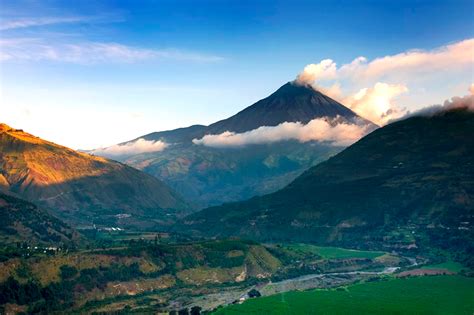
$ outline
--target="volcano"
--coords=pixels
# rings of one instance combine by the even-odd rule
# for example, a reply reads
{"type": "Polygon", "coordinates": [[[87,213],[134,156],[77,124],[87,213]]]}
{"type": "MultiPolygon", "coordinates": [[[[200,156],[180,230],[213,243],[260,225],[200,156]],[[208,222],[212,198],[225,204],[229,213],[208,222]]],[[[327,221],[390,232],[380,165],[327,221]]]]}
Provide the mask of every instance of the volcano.
{"type": "MultiPolygon", "coordinates": [[[[261,144],[235,148],[216,148],[193,144],[193,139],[198,139],[210,134],[218,134],[228,131],[239,133],[253,130],[263,126],[276,126],[285,122],[298,122],[305,124],[314,119],[325,119],[333,124],[343,123],[360,125],[369,132],[379,127],[358,115],[340,103],[307,85],[301,85],[294,82],[288,82],[270,95],[230,117],[207,126],[198,125],[166,131],[151,133],[119,145],[129,144],[141,138],[150,141],[162,141],[170,145],[160,152],[134,153],[122,156],[109,156],[148,173],[162,180],[188,199],[196,202],[198,206],[216,205],[225,202],[240,200],[257,195],[272,192],[286,185],[308,168],[341,151],[344,147],[317,141],[302,143],[296,140],[281,141],[270,144],[261,144]]],[[[108,156],[106,151],[94,151],[98,155],[108,156]]]]}
{"type": "Polygon", "coordinates": [[[295,82],[288,82],[282,86],[276,91],[267,97],[246,108],[233,116],[210,125],[207,129],[207,133],[221,133],[225,131],[240,132],[248,131],[263,126],[275,126],[284,122],[300,122],[305,124],[314,119],[319,118],[326,118],[333,119],[339,117],[342,121],[346,122],[369,125],[374,125],[369,121],[359,116],[351,110],[340,103],[318,91],[308,85],[302,85],[295,82]]]}

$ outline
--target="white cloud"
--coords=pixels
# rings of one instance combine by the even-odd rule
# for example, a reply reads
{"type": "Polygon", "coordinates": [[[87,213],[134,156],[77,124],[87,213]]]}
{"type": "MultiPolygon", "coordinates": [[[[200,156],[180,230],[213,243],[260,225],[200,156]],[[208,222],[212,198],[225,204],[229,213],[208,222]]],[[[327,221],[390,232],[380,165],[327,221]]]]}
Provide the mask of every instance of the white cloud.
{"type": "Polygon", "coordinates": [[[296,140],[302,142],[314,141],[327,142],[331,143],[332,145],[345,146],[349,145],[358,140],[368,132],[368,126],[362,126],[354,124],[338,123],[332,123],[324,119],[319,118],[311,121],[305,125],[299,122],[285,122],[275,126],[263,126],[253,130],[242,133],[236,133],[227,131],[216,135],[207,135],[200,139],[194,139],[192,143],[213,147],[237,147],[254,144],[259,144],[270,143],[287,140],[296,140]]]}
{"type": "Polygon", "coordinates": [[[425,99],[432,98],[439,93],[435,86],[446,85],[447,76],[459,81],[474,72],[474,39],[469,39],[427,51],[421,50],[411,50],[398,54],[377,58],[371,61],[364,57],[357,57],[350,63],[337,67],[336,63],[330,59],[326,59],[317,64],[308,64],[297,77],[295,81],[304,84],[310,84],[320,91],[341,102],[363,117],[381,125],[404,115],[407,104],[402,107],[397,104],[397,98],[402,94],[405,101],[411,99],[419,108],[424,104],[419,104],[421,95],[410,95],[408,87],[414,91],[423,91],[428,85],[434,89],[429,95],[425,95],[425,99]]]}
{"type": "Polygon", "coordinates": [[[91,152],[97,155],[110,156],[115,156],[139,154],[141,153],[156,152],[164,150],[169,144],[159,140],[156,141],[148,140],[141,138],[129,143],[114,145],[106,148],[102,148],[94,150],[91,152]]]}
{"type": "Polygon", "coordinates": [[[170,59],[183,61],[200,62],[217,62],[223,60],[222,57],[191,52],[187,52],[174,49],[155,50],[135,47],[114,43],[90,42],[67,44],[59,44],[49,43],[37,38],[12,38],[0,40],[0,61],[16,60],[25,61],[48,61],[72,63],[83,64],[133,62],[149,60],[163,60],[170,59]]]}
{"type": "Polygon", "coordinates": [[[330,59],[326,59],[317,64],[308,64],[298,76],[297,75],[296,81],[301,84],[313,84],[317,80],[321,80],[332,79],[336,78],[336,64],[330,59]]]}
{"type": "Polygon", "coordinates": [[[426,74],[431,75],[436,71],[443,71],[468,66],[473,66],[474,62],[474,39],[468,39],[450,45],[442,46],[431,51],[413,50],[394,55],[377,58],[369,62],[363,57],[357,58],[349,64],[344,65],[337,70],[339,76],[351,78],[353,80],[367,79],[392,78],[402,78],[426,74]]]}
{"type": "Polygon", "coordinates": [[[469,111],[474,111],[474,95],[466,95],[468,96],[460,97],[454,97],[450,99],[452,100],[446,100],[443,105],[443,110],[463,109],[467,109],[469,111]]]}
{"type": "Polygon", "coordinates": [[[329,87],[317,86],[319,87],[313,87],[315,88],[324,94],[332,98],[341,102],[343,97],[343,93],[342,92],[340,83],[336,82],[329,87]]]}
{"type": "Polygon", "coordinates": [[[8,30],[38,26],[51,25],[58,24],[77,23],[89,21],[92,19],[90,17],[76,16],[72,16],[70,17],[48,17],[26,18],[21,18],[17,19],[7,20],[1,23],[0,24],[0,30],[8,30]]]}
{"type": "Polygon", "coordinates": [[[396,105],[394,101],[395,98],[404,93],[408,92],[408,88],[402,84],[393,85],[379,82],[370,88],[364,88],[355,94],[341,101],[359,115],[379,125],[384,125],[389,121],[400,117],[404,115],[406,110],[396,105]]]}
{"type": "Polygon", "coordinates": [[[406,113],[408,114],[401,118],[403,119],[414,116],[430,116],[447,111],[457,109],[465,109],[469,111],[474,112],[474,83],[469,88],[470,95],[466,95],[462,97],[455,96],[450,99],[445,101],[442,105],[434,105],[426,107],[418,111],[411,113],[406,113]]]}

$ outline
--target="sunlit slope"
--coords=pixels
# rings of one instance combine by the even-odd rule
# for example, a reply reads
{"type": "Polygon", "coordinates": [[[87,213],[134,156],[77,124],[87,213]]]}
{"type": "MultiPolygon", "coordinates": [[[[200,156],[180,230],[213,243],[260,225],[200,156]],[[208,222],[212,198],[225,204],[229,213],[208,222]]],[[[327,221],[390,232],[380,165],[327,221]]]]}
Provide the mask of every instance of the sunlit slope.
{"type": "Polygon", "coordinates": [[[185,205],[180,197],[164,184],[155,178],[117,162],[83,153],[46,141],[22,131],[1,124],[0,129],[0,184],[3,190],[14,192],[27,199],[49,207],[62,216],[75,217],[83,221],[90,221],[97,215],[125,213],[129,214],[148,215],[158,214],[165,210],[183,210],[185,205]]]}

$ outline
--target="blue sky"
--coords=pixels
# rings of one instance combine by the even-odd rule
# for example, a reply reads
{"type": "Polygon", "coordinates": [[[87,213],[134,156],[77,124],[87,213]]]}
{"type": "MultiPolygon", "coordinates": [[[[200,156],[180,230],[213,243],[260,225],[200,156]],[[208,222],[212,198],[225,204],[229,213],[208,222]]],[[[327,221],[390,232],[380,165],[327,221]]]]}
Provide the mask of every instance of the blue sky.
{"type": "Polygon", "coordinates": [[[150,132],[198,124],[207,124],[231,115],[269,94],[286,82],[292,80],[309,64],[319,64],[321,60],[330,59],[336,64],[338,74],[318,77],[315,84],[328,89],[337,83],[339,100],[355,103],[353,95],[365,87],[368,100],[370,91],[382,93],[380,82],[386,85],[387,101],[409,110],[440,102],[452,96],[466,94],[473,81],[472,43],[448,48],[474,37],[474,3],[470,1],[156,1],[3,1],[0,10],[0,74],[0,121],[68,146],[88,149],[128,140],[150,132]],[[382,67],[383,74],[364,75],[365,80],[359,80],[360,72],[345,73],[339,69],[361,55],[366,58],[366,68],[371,68],[371,62],[385,56],[396,56],[394,63],[415,49],[423,51],[423,62],[409,68],[403,59],[397,69],[382,67]],[[472,57],[468,60],[458,56],[467,49],[472,57]]]}

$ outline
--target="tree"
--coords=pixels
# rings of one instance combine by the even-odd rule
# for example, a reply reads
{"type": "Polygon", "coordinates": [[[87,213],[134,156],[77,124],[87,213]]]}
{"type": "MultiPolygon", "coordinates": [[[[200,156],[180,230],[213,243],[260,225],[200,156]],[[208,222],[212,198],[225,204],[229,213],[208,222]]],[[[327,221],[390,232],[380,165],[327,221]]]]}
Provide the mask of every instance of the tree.
{"type": "Polygon", "coordinates": [[[183,308],[185,309],[182,309],[178,311],[178,315],[189,315],[189,312],[187,308],[183,308]]]}
{"type": "Polygon", "coordinates": [[[200,315],[201,313],[202,308],[198,306],[193,306],[191,309],[190,314],[193,315],[200,315]]]}
{"type": "Polygon", "coordinates": [[[261,294],[258,290],[254,289],[253,289],[249,291],[248,294],[249,297],[252,298],[260,297],[261,295],[261,294]]]}
{"type": "Polygon", "coordinates": [[[61,278],[64,280],[67,280],[72,278],[78,274],[78,270],[74,267],[72,266],[64,265],[60,267],[61,278]]]}

